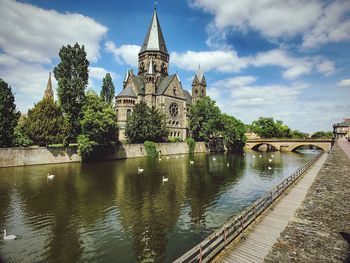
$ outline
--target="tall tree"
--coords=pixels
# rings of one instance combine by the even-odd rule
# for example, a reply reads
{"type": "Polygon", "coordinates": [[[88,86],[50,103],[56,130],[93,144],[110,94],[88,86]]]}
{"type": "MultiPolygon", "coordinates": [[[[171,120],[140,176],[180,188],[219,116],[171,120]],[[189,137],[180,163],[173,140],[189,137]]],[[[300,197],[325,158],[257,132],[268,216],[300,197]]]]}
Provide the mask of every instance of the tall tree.
{"type": "Polygon", "coordinates": [[[144,101],[139,103],[135,105],[134,110],[127,122],[126,127],[125,133],[127,138],[130,143],[142,143],[146,141],[161,142],[168,136],[169,132],[166,126],[166,120],[165,115],[158,110],[149,108],[144,101]]]}
{"type": "Polygon", "coordinates": [[[222,116],[223,124],[224,128],[222,132],[222,136],[224,141],[224,143],[228,151],[237,151],[242,150],[246,142],[246,137],[245,135],[246,131],[246,127],[244,123],[239,120],[233,117],[226,114],[222,114],[222,116]]]}
{"type": "Polygon", "coordinates": [[[66,132],[64,140],[64,144],[67,145],[73,140],[75,140],[80,131],[81,112],[85,99],[85,89],[88,84],[88,70],[89,62],[86,57],[85,48],[77,43],[73,46],[69,45],[61,47],[59,54],[61,61],[54,69],[54,73],[55,77],[58,82],[58,96],[61,107],[65,117],[65,130],[66,132]]]}
{"type": "Polygon", "coordinates": [[[2,79],[0,79],[0,147],[9,147],[13,146],[14,140],[14,130],[17,124],[17,121],[20,115],[20,113],[16,110],[15,99],[10,86],[2,79]]]}
{"type": "Polygon", "coordinates": [[[60,107],[54,102],[52,98],[43,98],[39,103],[34,106],[34,108],[29,110],[25,126],[25,129],[31,140],[35,143],[42,145],[48,146],[49,144],[58,143],[62,141],[63,115],[60,107]]]}
{"type": "Polygon", "coordinates": [[[112,77],[111,77],[110,73],[107,73],[103,79],[103,83],[102,88],[100,95],[100,96],[102,100],[110,105],[113,104],[115,93],[115,89],[114,85],[112,81],[112,77]]]}
{"type": "Polygon", "coordinates": [[[89,159],[93,157],[97,154],[99,154],[99,150],[106,146],[111,146],[118,140],[117,136],[118,128],[117,122],[115,117],[115,113],[111,106],[101,100],[95,92],[89,91],[86,96],[86,102],[83,108],[83,117],[81,121],[82,134],[78,136],[79,151],[83,158],[84,159],[89,159]]]}
{"type": "Polygon", "coordinates": [[[216,105],[215,101],[212,100],[208,97],[204,97],[191,106],[190,110],[189,127],[190,132],[192,137],[197,141],[208,141],[212,137],[216,137],[219,131],[223,130],[223,124],[220,117],[221,111],[216,105]]]}

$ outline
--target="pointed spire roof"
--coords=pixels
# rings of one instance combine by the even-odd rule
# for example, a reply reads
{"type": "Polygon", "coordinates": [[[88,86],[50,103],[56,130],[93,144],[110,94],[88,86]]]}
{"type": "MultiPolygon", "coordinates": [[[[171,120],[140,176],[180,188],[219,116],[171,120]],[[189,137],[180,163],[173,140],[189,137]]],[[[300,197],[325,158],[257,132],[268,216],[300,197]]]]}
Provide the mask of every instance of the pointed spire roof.
{"type": "Polygon", "coordinates": [[[123,83],[126,83],[129,77],[129,68],[128,68],[126,73],[124,79],[123,83]]]}
{"type": "Polygon", "coordinates": [[[47,98],[54,99],[54,95],[52,87],[51,76],[51,72],[49,72],[49,77],[47,85],[47,87],[44,94],[44,98],[47,98]]]}
{"type": "Polygon", "coordinates": [[[204,75],[200,67],[200,64],[197,70],[196,75],[199,81],[200,82],[201,82],[204,76],[204,75]]]}
{"type": "Polygon", "coordinates": [[[151,23],[149,27],[143,44],[141,48],[140,53],[144,52],[145,51],[159,51],[168,54],[167,48],[165,42],[161,28],[158,18],[157,13],[155,7],[151,23]]]}

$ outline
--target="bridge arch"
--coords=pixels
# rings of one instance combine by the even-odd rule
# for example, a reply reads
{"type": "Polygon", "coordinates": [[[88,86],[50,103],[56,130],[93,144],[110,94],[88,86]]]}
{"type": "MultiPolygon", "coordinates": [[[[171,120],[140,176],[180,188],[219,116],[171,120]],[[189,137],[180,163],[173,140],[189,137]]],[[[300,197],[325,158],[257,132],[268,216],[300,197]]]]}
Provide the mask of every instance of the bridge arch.
{"type": "Polygon", "coordinates": [[[316,148],[324,151],[328,151],[329,150],[328,147],[326,148],[322,145],[315,143],[303,143],[305,144],[300,144],[291,149],[292,152],[296,152],[297,150],[298,149],[305,146],[311,146],[316,147],[316,148]]]}
{"type": "Polygon", "coordinates": [[[263,145],[267,145],[267,151],[277,151],[279,150],[277,146],[272,143],[268,143],[265,142],[261,143],[257,143],[250,148],[255,151],[260,151],[259,148],[259,147],[263,145]]]}

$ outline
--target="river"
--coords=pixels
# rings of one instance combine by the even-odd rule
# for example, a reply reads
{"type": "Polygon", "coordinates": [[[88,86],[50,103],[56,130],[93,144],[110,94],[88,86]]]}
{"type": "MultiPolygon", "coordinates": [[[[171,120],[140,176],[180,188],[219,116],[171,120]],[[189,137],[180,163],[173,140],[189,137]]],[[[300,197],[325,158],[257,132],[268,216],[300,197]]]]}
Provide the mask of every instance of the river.
{"type": "Polygon", "coordinates": [[[160,160],[151,160],[143,158],[83,164],[77,163],[7,168],[0,169],[0,226],[1,234],[5,228],[8,234],[18,235],[18,240],[8,241],[0,240],[0,254],[5,262],[118,262],[122,263],[139,262],[171,262],[180,256],[226,222],[229,217],[234,216],[313,157],[318,151],[306,151],[302,153],[265,153],[249,152],[245,154],[202,154],[164,157],[160,160]],[[47,179],[47,173],[56,175],[52,181],[47,179]],[[138,167],[144,168],[144,173],[138,174],[138,167]],[[162,177],[168,178],[168,182],[163,182],[162,177]]]}

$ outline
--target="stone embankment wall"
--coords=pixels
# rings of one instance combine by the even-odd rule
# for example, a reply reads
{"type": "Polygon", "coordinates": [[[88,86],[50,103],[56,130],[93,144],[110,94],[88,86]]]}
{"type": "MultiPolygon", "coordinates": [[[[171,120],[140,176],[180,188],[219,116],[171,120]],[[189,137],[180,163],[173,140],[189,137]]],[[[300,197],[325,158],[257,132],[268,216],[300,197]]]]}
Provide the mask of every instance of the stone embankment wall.
{"type": "MultiPolygon", "coordinates": [[[[60,163],[79,162],[82,160],[78,154],[77,145],[72,147],[52,148],[39,147],[21,148],[12,148],[0,149],[0,167],[20,166],[31,165],[45,164],[60,163]]],[[[143,157],[147,154],[143,144],[134,144],[128,145],[124,145],[119,145],[114,153],[103,159],[105,160],[124,159],[128,158],[143,157]]],[[[157,144],[157,149],[161,151],[161,154],[165,155],[180,154],[185,154],[189,152],[187,143],[182,142],[180,143],[161,143],[157,144]]],[[[195,153],[203,153],[208,152],[204,142],[197,142],[196,144],[195,153]]]]}
{"type": "Polygon", "coordinates": [[[345,262],[346,257],[350,258],[349,249],[347,243],[338,232],[350,232],[350,201],[349,197],[350,175],[350,160],[336,143],[328,158],[318,174],[313,184],[308,191],[306,197],[301,206],[296,212],[294,216],[280,236],[270,252],[264,261],[269,263],[276,262],[345,262]]]}

